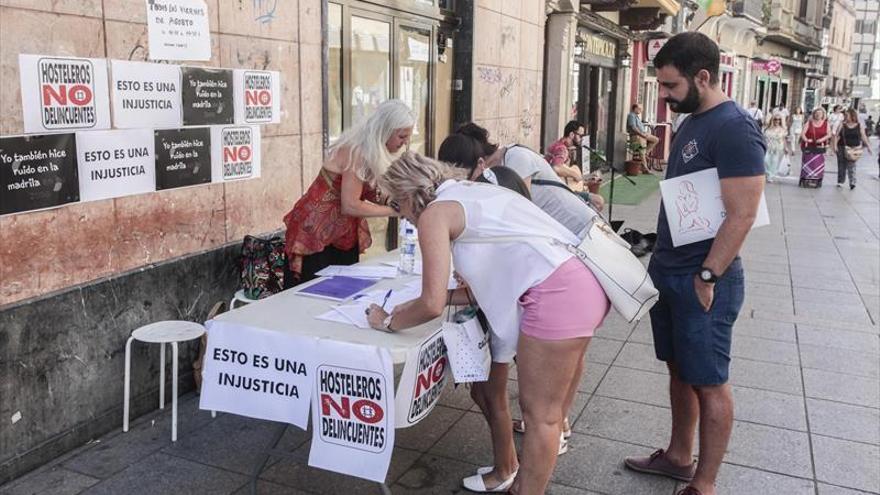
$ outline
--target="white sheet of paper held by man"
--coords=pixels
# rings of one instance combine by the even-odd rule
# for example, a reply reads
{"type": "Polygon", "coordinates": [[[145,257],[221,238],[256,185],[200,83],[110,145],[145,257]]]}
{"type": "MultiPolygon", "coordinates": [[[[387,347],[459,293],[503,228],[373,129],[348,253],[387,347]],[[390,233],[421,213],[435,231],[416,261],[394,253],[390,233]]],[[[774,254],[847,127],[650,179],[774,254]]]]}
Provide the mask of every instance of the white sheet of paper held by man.
{"type": "MultiPolygon", "coordinates": [[[[660,185],[661,193],[673,244],[676,247],[714,238],[717,234],[726,214],[721,195],[720,182],[716,167],[661,181],[660,185]]],[[[765,197],[762,195],[757,215],[752,228],[768,225],[770,221],[765,197]]]]}

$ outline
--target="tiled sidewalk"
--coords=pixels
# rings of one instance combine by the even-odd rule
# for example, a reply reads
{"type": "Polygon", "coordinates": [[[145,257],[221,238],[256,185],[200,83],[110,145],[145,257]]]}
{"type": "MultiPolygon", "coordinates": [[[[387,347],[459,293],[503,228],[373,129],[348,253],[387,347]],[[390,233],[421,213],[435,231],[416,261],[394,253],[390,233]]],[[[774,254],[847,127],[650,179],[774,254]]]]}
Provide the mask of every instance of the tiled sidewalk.
{"type": "MultiPolygon", "coordinates": [[[[804,190],[789,184],[771,184],[766,191],[773,225],[754,230],[742,255],[746,263],[747,301],[735,330],[731,381],[736,399],[735,428],[719,481],[720,494],[843,495],[880,492],[880,244],[880,183],[868,176],[876,171],[876,157],[866,157],[860,165],[860,186],[854,191],[834,188],[835,167],[829,162],[825,187],[818,191],[804,190]]],[[[0,494],[206,494],[249,493],[248,478],[259,453],[278,428],[273,424],[222,413],[215,419],[197,409],[197,396],[181,398],[179,442],[170,444],[170,419],[167,413],[142,417],[128,434],[117,431],[1,488],[0,494]]],[[[622,468],[621,458],[665,446],[669,424],[665,367],[654,359],[648,320],[631,327],[612,315],[590,345],[585,375],[572,414],[574,432],[569,453],[559,459],[549,494],[674,494],[676,482],[632,473],[622,468]]],[[[435,411],[416,427],[398,431],[393,463],[388,477],[393,493],[461,494],[460,479],[492,460],[488,431],[464,387],[450,388],[435,411]]],[[[258,494],[326,493],[331,494],[378,493],[377,485],[306,467],[309,434],[291,428],[282,442],[295,459],[273,459],[261,477],[258,494]]],[[[659,200],[656,195],[637,207],[615,206],[615,218],[627,219],[625,226],[653,232],[659,200]]],[[[517,392],[515,373],[509,385],[515,413],[517,392]]]]}

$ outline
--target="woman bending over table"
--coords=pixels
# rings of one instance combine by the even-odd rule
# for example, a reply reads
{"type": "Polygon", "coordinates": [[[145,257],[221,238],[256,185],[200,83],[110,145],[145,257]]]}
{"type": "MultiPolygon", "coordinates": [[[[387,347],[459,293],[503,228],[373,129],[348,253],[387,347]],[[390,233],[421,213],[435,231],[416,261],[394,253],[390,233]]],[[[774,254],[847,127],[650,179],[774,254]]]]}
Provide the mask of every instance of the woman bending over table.
{"type": "Polygon", "coordinates": [[[400,100],[388,100],[379,105],[373,114],[342,134],[329,150],[328,157],[310,187],[283,219],[287,228],[285,249],[289,271],[285,273],[285,289],[314,278],[316,272],[330,265],[350,265],[358,262],[360,254],[370,247],[372,241],[366,217],[397,216],[391,207],[379,204],[375,189],[375,183],[402,149],[408,144],[415,121],[415,116],[409,107],[400,100]]]}
{"type": "Polygon", "coordinates": [[[473,491],[527,494],[543,493],[553,470],[562,430],[567,392],[579,382],[578,364],[596,328],[601,324],[611,304],[592,272],[563,246],[581,244],[578,237],[523,196],[494,185],[465,181],[465,172],[409,151],[394,162],[379,180],[380,189],[399,205],[401,214],[417,225],[423,261],[422,296],[394,308],[390,315],[377,305],[370,306],[367,317],[373,328],[396,332],[440,317],[447,303],[468,304],[470,292],[486,315],[491,327],[490,346],[494,362],[509,362],[516,354],[519,373],[520,403],[526,423],[521,464],[515,458],[463,480],[465,487],[473,491]],[[447,292],[451,260],[467,288],[447,292]]]}

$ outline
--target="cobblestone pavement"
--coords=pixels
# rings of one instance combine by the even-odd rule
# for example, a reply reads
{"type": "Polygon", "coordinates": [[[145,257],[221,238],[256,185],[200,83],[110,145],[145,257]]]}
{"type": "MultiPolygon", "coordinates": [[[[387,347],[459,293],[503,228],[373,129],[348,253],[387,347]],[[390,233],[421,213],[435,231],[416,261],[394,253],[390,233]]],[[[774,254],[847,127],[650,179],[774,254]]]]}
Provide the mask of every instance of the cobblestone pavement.
{"type": "MultiPolygon", "coordinates": [[[[746,266],[747,300],[735,329],[731,378],[736,404],[734,432],[719,480],[720,494],[843,495],[880,492],[880,267],[880,187],[875,156],[865,156],[859,164],[859,186],[854,190],[834,188],[836,167],[831,158],[822,190],[803,190],[788,182],[769,184],[766,193],[773,225],[754,230],[742,254],[746,266]]],[[[196,395],[181,398],[179,441],[171,445],[169,412],[141,417],[128,434],[118,430],[0,488],[0,494],[208,494],[249,493],[247,483],[256,458],[278,428],[274,424],[226,414],[214,418],[198,409],[196,395]]],[[[673,481],[623,470],[621,460],[625,455],[646,454],[666,443],[669,421],[664,365],[654,359],[649,321],[629,325],[612,315],[590,344],[585,374],[571,415],[574,429],[570,451],[559,459],[549,494],[673,494],[677,487],[673,481]]],[[[388,480],[394,494],[461,494],[460,479],[491,460],[489,434],[464,387],[449,388],[435,412],[416,427],[399,431],[388,480]]],[[[294,454],[292,459],[273,459],[260,477],[259,494],[327,493],[331,494],[378,493],[377,485],[307,467],[309,435],[291,427],[281,444],[294,454]]],[[[637,207],[615,206],[614,217],[627,220],[625,226],[653,232],[659,200],[656,194],[637,207]]],[[[510,382],[511,400],[518,415],[516,376],[510,382]]]]}

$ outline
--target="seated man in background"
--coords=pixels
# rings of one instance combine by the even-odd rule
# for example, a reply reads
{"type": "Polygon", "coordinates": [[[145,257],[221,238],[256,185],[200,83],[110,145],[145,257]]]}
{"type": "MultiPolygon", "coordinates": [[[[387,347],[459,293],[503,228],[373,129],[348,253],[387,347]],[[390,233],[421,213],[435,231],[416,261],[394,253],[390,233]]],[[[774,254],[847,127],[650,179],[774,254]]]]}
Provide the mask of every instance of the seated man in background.
{"type": "Polygon", "coordinates": [[[648,132],[641,119],[642,107],[637,103],[632,105],[631,110],[627,117],[627,131],[631,138],[635,138],[640,139],[642,143],[646,146],[645,155],[649,155],[653,149],[659,142],[659,138],[648,132]]]}
{"type": "Polygon", "coordinates": [[[577,120],[571,120],[565,125],[562,138],[548,146],[544,157],[556,173],[573,191],[577,192],[588,202],[600,211],[604,206],[604,198],[597,194],[592,194],[584,191],[583,172],[580,167],[572,163],[572,156],[581,145],[585,134],[585,126],[577,120]]]}

